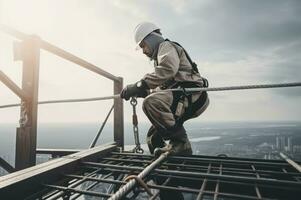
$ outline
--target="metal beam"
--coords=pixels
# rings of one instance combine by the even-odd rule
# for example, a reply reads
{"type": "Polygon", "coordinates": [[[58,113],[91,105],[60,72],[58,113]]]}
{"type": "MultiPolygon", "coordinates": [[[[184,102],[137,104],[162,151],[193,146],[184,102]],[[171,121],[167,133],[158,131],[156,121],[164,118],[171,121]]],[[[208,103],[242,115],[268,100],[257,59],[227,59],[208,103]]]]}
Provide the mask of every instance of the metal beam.
{"type": "Polygon", "coordinates": [[[107,78],[114,81],[118,81],[118,77],[117,77],[110,73],[105,71],[90,63],[68,52],[45,41],[41,41],[40,46],[41,44],[41,48],[56,55],[72,62],[91,71],[107,78]]]}
{"type": "Polygon", "coordinates": [[[98,192],[96,192],[84,190],[73,188],[60,186],[54,185],[45,184],[45,186],[50,188],[63,191],[67,192],[71,192],[76,193],[87,195],[99,197],[111,197],[111,195],[106,193],[98,192]]]}
{"type": "Polygon", "coordinates": [[[0,70],[0,81],[4,83],[7,87],[17,95],[20,99],[25,100],[26,100],[27,95],[23,92],[23,90],[18,87],[13,81],[0,70]]]}
{"type": "Polygon", "coordinates": [[[59,156],[63,156],[67,155],[81,151],[81,149],[51,149],[43,148],[39,148],[36,150],[36,154],[50,154],[54,157],[59,156]]]}
{"type": "MultiPolygon", "coordinates": [[[[154,169],[153,172],[156,172],[160,174],[170,175],[174,175],[186,177],[190,177],[205,178],[215,180],[223,180],[227,181],[228,180],[232,181],[245,182],[249,182],[261,184],[280,185],[284,185],[292,187],[301,187],[301,182],[296,182],[284,180],[280,180],[264,178],[245,177],[241,176],[225,175],[209,174],[200,172],[186,171],[170,170],[154,169]]],[[[116,165],[99,163],[87,162],[83,162],[84,165],[100,167],[112,169],[133,170],[137,170],[141,171],[145,169],[142,167],[136,167],[121,165],[116,165]]]]}
{"type": "MultiPolygon", "coordinates": [[[[183,187],[171,186],[166,186],[168,180],[169,182],[170,178],[167,178],[167,181],[161,185],[147,184],[148,187],[154,189],[166,190],[178,192],[183,192],[196,194],[199,193],[199,190],[197,189],[183,187]]],[[[128,183],[129,182],[111,179],[97,178],[89,178],[91,177],[85,179],[88,180],[95,181],[95,183],[101,182],[105,183],[120,184],[124,185],[128,183]]],[[[223,192],[219,192],[217,193],[221,196],[230,197],[234,197],[246,199],[252,199],[256,200],[259,198],[252,196],[248,195],[244,195],[229,193],[223,192]]],[[[75,178],[82,180],[81,178],[84,178],[84,176],[72,175],[68,175],[68,177],[75,178]]],[[[204,189],[203,193],[208,195],[212,195],[212,196],[216,193],[213,191],[205,191],[204,189]]],[[[156,194],[150,199],[155,199],[157,194],[156,194]]],[[[265,198],[265,200],[270,200],[270,198],[265,198]]],[[[92,194],[91,194],[92,196],[94,195],[92,194]]]]}
{"type": "Polygon", "coordinates": [[[20,40],[24,40],[28,39],[29,36],[28,35],[14,29],[6,25],[2,24],[0,24],[0,31],[1,31],[16,38],[20,40]]]}
{"type": "Polygon", "coordinates": [[[7,171],[7,172],[11,173],[16,171],[14,167],[13,167],[6,161],[1,157],[0,158],[0,167],[1,167],[7,171]]]}
{"type": "MultiPolygon", "coordinates": [[[[238,173],[248,175],[252,175],[256,173],[259,173],[273,175],[279,175],[280,172],[278,171],[264,170],[255,170],[239,168],[223,167],[223,171],[225,172],[232,173],[238,173]]],[[[128,158],[126,159],[122,158],[118,158],[104,157],[106,158],[102,158],[102,160],[107,161],[115,161],[127,163],[132,163],[130,164],[137,163],[150,163],[153,161],[149,160],[144,160],[136,158],[128,158]]],[[[207,166],[203,166],[192,164],[175,163],[167,162],[169,163],[165,163],[161,164],[164,166],[175,167],[184,167],[196,170],[203,170],[207,169],[207,166]]],[[[300,174],[296,172],[286,172],[286,175],[296,176],[300,174]]],[[[211,167],[211,171],[213,171],[215,172],[219,170],[219,168],[217,167],[211,167]]]]}
{"type": "MultiPolygon", "coordinates": [[[[90,178],[94,176],[98,176],[98,172],[102,170],[100,169],[97,170],[88,174],[83,177],[85,178],[79,179],[73,179],[76,180],[75,182],[67,186],[73,188],[74,188],[80,185],[88,180],[88,178],[90,178]]],[[[60,191],[62,192],[60,192],[51,198],[51,199],[55,199],[63,196],[64,194],[64,192],[60,191]]],[[[96,182],[94,182],[94,183],[87,187],[86,190],[90,190],[91,187],[96,186],[94,185],[98,183],[96,182]]],[[[80,195],[81,197],[81,194],[77,194],[77,195],[72,196],[72,199],[77,199],[80,195]]],[[[105,175],[106,178],[112,176],[113,173],[108,173],[110,174],[105,175]]],[[[45,199],[47,199],[46,197],[45,199]]]]}
{"type": "Polygon", "coordinates": [[[16,156],[15,167],[17,170],[32,166],[36,164],[36,146],[37,130],[38,98],[39,76],[40,53],[39,44],[40,38],[33,36],[28,39],[22,42],[22,45],[19,45],[19,51],[22,55],[20,57],[23,62],[22,87],[22,89],[28,96],[24,101],[23,99],[21,105],[20,124],[20,128],[17,128],[16,145],[16,156]]]}
{"type": "MultiPolygon", "coordinates": [[[[114,140],[122,149],[123,151],[124,147],[124,117],[123,104],[123,100],[120,98],[115,98],[114,101],[114,140]]],[[[118,80],[119,81],[114,81],[114,93],[115,95],[119,95],[120,94],[122,89],[123,89],[123,80],[120,76],[118,80]]]]}
{"type": "MultiPolygon", "coordinates": [[[[41,48],[56,55],[72,62],[93,72],[103,76],[114,81],[118,81],[120,79],[119,78],[110,73],[105,71],[90,63],[66,51],[43,40],[40,40],[40,48],[41,48]]],[[[0,24],[0,31],[4,32],[21,40],[26,40],[31,37],[30,36],[8,26],[0,24]]]]}
{"type": "MultiPolygon", "coordinates": [[[[115,95],[102,97],[84,98],[76,99],[69,99],[55,100],[41,101],[37,103],[40,105],[48,104],[63,103],[72,103],[85,102],[94,101],[107,100],[111,99],[120,98],[120,95],[119,94],[115,95]]],[[[17,107],[22,105],[20,104],[9,104],[5,105],[2,105],[1,104],[0,109],[2,108],[17,107]]]]}
{"type": "Polygon", "coordinates": [[[7,197],[7,199],[24,199],[29,196],[43,189],[42,183],[46,184],[55,182],[61,179],[63,173],[72,173],[78,169],[78,163],[81,161],[95,161],[101,156],[116,149],[116,144],[108,144],[89,149],[83,151],[60,158],[54,159],[50,161],[28,168],[19,171],[5,176],[0,177],[0,197],[7,197]]]}
{"type": "MultiPolygon", "coordinates": [[[[218,163],[222,162],[231,164],[232,163],[236,165],[242,164],[249,165],[251,161],[253,163],[252,164],[268,166],[278,166],[276,167],[283,166],[289,166],[285,161],[281,160],[271,160],[255,159],[247,158],[229,157],[225,157],[227,158],[213,156],[199,155],[193,155],[188,157],[180,156],[171,156],[170,155],[169,160],[184,160],[191,161],[206,162],[210,162],[214,163],[214,162],[218,163]]],[[[113,155],[135,156],[150,158],[154,158],[154,156],[152,155],[138,155],[134,153],[127,153],[121,152],[123,153],[116,152],[112,152],[113,155]]]]}

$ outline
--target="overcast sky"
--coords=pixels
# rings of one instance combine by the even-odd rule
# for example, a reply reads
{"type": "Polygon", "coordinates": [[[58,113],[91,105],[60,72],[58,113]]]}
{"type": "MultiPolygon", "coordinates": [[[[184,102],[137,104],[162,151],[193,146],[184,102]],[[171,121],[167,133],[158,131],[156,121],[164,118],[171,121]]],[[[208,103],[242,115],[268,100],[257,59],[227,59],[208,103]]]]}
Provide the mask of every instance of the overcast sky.
{"type": "MultiPolygon", "coordinates": [[[[301,81],[301,16],[301,1],[284,0],[247,0],[217,1],[209,0],[137,1],[109,0],[105,1],[93,0],[86,1],[66,0],[62,1],[46,0],[32,1],[0,0],[0,23],[10,26],[28,34],[35,34],[47,41],[84,59],[117,76],[123,76],[125,85],[133,83],[142,78],[144,74],[153,70],[152,63],[139,51],[134,50],[133,30],[137,24],[143,21],[155,22],[161,28],[163,36],[176,41],[183,45],[198,64],[201,74],[208,78],[212,87],[252,84],[295,82],[301,81]]],[[[206,112],[194,121],[261,120],[300,120],[301,112],[301,88],[288,88],[240,91],[214,92],[209,93],[211,103],[206,112]]],[[[41,55],[39,100],[46,100],[94,97],[112,95],[112,83],[108,80],[67,61],[43,51],[41,55]]],[[[113,101],[99,102],[46,105],[39,106],[39,122],[101,122],[113,101]]],[[[12,45],[13,38],[0,33],[0,69],[20,86],[22,67],[21,62],[13,62],[12,45]]],[[[19,118],[19,108],[0,109],[0,123],[7,122],[17,123],[19,118]]],[[[18,103],[21,101],[0,82],[0,105],[18,103]]],[[[125,121],[131,121],[131,107],[125,101],[125,121]]],[[[139,101],[138,115],[141,121],[148,121],[141,110],[142,101],[139,101]]]]}

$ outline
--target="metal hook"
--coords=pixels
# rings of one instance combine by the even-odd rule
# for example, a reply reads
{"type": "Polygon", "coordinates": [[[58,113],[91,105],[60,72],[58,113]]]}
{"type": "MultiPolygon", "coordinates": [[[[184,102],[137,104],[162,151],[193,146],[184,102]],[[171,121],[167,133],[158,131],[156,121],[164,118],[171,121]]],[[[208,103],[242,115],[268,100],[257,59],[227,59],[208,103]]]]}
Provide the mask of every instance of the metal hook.
{"type": "Polygon", "coordinates": [[[137,105],[137,101],[136,97],[132,97],[130,101],[130,102],[132,106],[136,106],[137,105]]]}

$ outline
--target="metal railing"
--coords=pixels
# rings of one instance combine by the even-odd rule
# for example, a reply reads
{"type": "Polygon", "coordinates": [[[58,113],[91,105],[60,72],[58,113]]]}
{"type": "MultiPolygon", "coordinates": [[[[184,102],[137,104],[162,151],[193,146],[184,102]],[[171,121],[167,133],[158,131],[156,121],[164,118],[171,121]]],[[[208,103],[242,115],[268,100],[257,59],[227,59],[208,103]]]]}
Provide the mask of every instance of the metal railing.
{"type": "MultiPolygon", "coordinates": [[[[27,35],[11,28],[7,26],[0,25],[0,31],[4,32],[22,41],[14,42],[14,60],[18,60],[23,61],[23,71],[22,90],[1,71],[0,72],[0,80],[21,99],[21,103],[19,104],[0,105],[0,108],[6,108],[18,106],[21,106],[20,127],[17,128],[16,149],[16,168],[21,169],[35,164],[37,151],[36,147],[37,111],[38,104],[64,103],[79,102],[96,101],[110,99],[114,99],[114,103],[104,121],[99,131],[90,145],[90,149],[94,147],[111,113],[114,108],[114,140],[118,146],[123,149],[124,145],[123,105],[122,99],[118,97],[123,85],[123,78],[115,76],[80,58],[53,45],[43,40],[36,36],[27,35]],[[44,101],[38,101],[38,89],[39,69],[40,49],[43,49],[64,59],[74,63],[91,71],[107,78],[114,82],[114,95],[110,96],[90,98],[80,99],[71,99],[44,101]]],[[[214,91],[242,90],[249,89],[271,88],[292,87],[301,87],[301,82],[294,82],[292,83],[262,84],[256,85],[247,85],[220,87],[182,88],[167,89],[164,91],[181,92],[185,95],[189,92],[214,91]]],[[[37,152],[50,154],[54,156],[67,155],[71,151],[62,149],[58,150],[40,149],[37,152]]],[[[138,130],[134,123],[134,132],[138,130]]],[[[139,142],[135,142],[138,148],[140,146],[139,142]]],[[[138,132],[134,137],[138,139],[138,132]]],[[[135,113],[135,108],[132,112],[135,113]]]]}
{"type": "Polygon", "coordinates": [[[0,31],[19,40],[13,43],[14,51],[14,61],[23,61],[22,88],[19,88],[5,73],[0,70],[0,81],[2,82],[21,99],[21,104],[16,104],[2,105],[0,108],[6,108],[20,106],[20,127],[17,128],[16,141],[15,168],[11,167],[8,163],[1,159],[0,168],[1,166],[8,171],[19,170],[36,164],[36,153],[43,153],[47,152],[51,154],[56,155],[67,153],[63,150],[57,151],[53,150],[52,154],[49,150],[41,149],[37,151],[36,145],[37,129],[37,122],[38,104],[63,103],[71,102],[96,101],[109,99],[113,99],[114,103],[103,123],[99,131],[92,142],[90,148],[94,147],[105,124],[114,108],[114,140],[117,145],[123,149],[124,143],[123,100],[117,97],[123,87],[123,78],[115,76],[84,60],[60,48],[49,43],[34,35],[27,35],[8,26],[0,25],[0,31]],[[47,101],[38,102],[39,75],[40,55],[40,50],[44,50],[59,57],[69,61],[77,65],[109,79],[113,81],[113,96],[101,98],[74,99],[47,101]]]}

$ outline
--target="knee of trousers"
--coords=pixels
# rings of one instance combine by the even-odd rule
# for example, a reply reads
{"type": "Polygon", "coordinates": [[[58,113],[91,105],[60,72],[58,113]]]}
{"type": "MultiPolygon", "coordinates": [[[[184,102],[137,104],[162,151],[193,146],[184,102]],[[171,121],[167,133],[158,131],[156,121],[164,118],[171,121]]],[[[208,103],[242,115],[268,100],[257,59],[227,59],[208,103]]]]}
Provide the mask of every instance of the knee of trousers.
{"type": "Polygon", "coordinates": [[[175,121],[174,117],[170,109],[169,103],[170,105],[172,101],[171,95],[167,93],[155,93],[146,97],[143,102],[142,107],[143,110],[146,115],[153,125],[157,128],[162,128],[171,127],[174,125],[175,121]]]}
{"type": "Polygon", "coordinates": [[[142,104],[142,108],[145,114],[148,115],[148,113],[152,112],[153,109],[157,103],[157,98],[150,95],[151,96],[148,96],[144,99],[142,104]]]}

